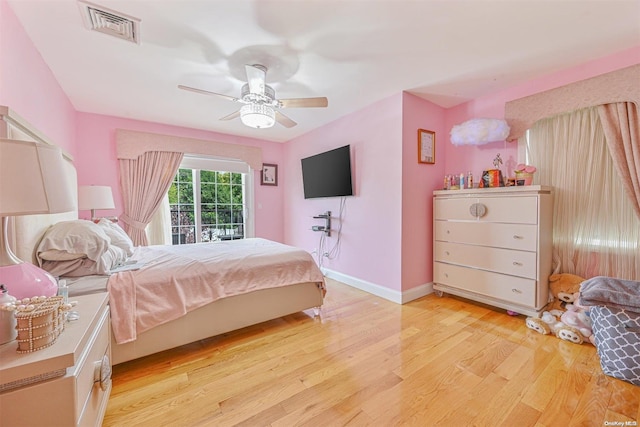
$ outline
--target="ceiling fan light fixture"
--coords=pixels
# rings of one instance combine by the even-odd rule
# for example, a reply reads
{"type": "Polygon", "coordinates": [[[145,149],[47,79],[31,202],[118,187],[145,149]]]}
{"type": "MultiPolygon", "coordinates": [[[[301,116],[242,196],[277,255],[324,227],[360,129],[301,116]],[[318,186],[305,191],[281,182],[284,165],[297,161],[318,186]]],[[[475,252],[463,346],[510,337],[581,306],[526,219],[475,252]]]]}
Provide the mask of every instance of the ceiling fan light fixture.
{"type": "Polygon", "coordinates": [[[228,121],[240,117],[242,124],[257,129],[273,127],[276,122],[287,128],[295,127],[297,123],[276,109],[287,108],[315,108],[328,106],[328,100],[324,97],[277,99],[273,88],[265,83],[267,68],[258,64],[244,66],[248,82],[241,87],[241,96],[237,98],[227,95],[182,85],[178,85],[179,89],[210,95],[243,104],[241,108],[219,119],[223,121],[228,121]]]}
{"type": "Polygon", "coordinates": [[[245,104],[240,110],[240,117],[243,124],[253,128],[267,128],[272,127],[275,123],[275,112],[274,108],[267,105],[257,104],[245,104]]]}

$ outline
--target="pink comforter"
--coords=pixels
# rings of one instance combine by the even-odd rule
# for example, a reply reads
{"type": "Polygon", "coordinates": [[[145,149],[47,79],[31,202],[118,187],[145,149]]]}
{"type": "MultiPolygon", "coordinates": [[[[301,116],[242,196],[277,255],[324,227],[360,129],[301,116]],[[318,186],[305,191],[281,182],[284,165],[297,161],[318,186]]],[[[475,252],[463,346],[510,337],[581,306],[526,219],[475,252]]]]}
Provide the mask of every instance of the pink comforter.
{"type": "Polygon", "coordinates": [[[113,331],[117,343],[125,343],[135,340],[138,334],[184,315],[188,312],[222,298],[267,288],[285,286],[305,282],[316,282],[324,287],[324,277],[309,253],[293,247],[259,238],[241,240],[172,246],[137,247],[132,259],[144,264],[140,270],[116,273],[109,278],[108,285],[113,331]]]}

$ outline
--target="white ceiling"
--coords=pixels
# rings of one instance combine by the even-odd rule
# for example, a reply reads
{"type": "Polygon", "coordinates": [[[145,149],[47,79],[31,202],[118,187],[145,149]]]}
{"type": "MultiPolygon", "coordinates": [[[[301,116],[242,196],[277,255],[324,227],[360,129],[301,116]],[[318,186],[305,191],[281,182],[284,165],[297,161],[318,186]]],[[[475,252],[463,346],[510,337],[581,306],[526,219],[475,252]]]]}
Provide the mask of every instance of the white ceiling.
{"type": "Polygon", "coordinates": [[[11,7],[77,111],[144,120],[281,142],[286,141],[391,95],[406,91],[447,107],[566,68],[640,45],[640,0],[494,0],[208,0],[93,0],[94,4],[140,19],[140,45],[85,29],[76,0],[8,0],[11,7]],[[266,82],[274,87],[278,98],[327,96],[329,108],[289,109],[281,111],[299,124],[289,130],[277,124],[272,129],[253,129],[243,126],[239,119],[224,121],[217,120],[240,107],[231,101],[177,89],[178,83],[237,97],[245,80],[243,64],[261,63],[269,68],[266,82]]]}

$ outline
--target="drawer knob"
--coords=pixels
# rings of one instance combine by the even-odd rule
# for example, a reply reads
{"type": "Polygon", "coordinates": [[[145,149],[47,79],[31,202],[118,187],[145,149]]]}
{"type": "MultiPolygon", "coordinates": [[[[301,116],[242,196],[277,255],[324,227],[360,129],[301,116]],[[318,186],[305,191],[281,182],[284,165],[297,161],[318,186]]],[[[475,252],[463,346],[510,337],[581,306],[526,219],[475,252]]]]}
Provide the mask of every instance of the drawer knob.
{"type": "Polygon", "coordinates": [[[521,266],[524,264],[522,263],[517,261],[513,261],[513,265],[516,266],[521,266]]]}
{"type": "Polygon", "coordinates": [[[450,253],[449,251],[445,251],[445,253],[447,256],[451,254],[450,253]]]}
{"type": "Polygon", "coordinates": [[[523,239],[523,236],[517,235],[513,235],[513,238],[516,239],[523,239]]]}
{"type": "Polygon", "coordinates": [[[481,203],[474,203],[470,206],[469,210],[470,214],[474,217],[479,218],[485,215],[486,213],[486,206],[481,203]]]}
{"type": "Polygon", "coordinates": [[[521,290],[514,288],[512,288],[512,292],[521,294],[522,292],[521,290]]]}
{"type": "Polygon", "coordinates": [[[111,383],[111,379],[112,371],[111,365],[109,357],[105,354],[100,361],[94,362],[94,382],[98,382],[102,391],[104,391],[108,388],[111,383]]]}

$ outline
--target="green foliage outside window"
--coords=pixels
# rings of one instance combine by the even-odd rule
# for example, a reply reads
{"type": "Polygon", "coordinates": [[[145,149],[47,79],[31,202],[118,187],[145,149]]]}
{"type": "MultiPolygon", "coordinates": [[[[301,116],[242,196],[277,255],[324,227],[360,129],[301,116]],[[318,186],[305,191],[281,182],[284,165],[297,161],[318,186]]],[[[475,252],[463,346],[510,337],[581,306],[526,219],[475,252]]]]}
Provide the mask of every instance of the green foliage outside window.
{"type": "Polygon", "coordinates": [[[238,173],[199,170],[200,190],[200,206],[194,206],[194,183],[192,169],[179,169],[169,190],[168,194],[171,211],[172,233],[174,237],[174,244],[196,242],[196,225],[195,216],[199,211],[201,227],[199,233],[201,241],[206,241],[244,237],[244,192],[242,174],[238,173]]]}

